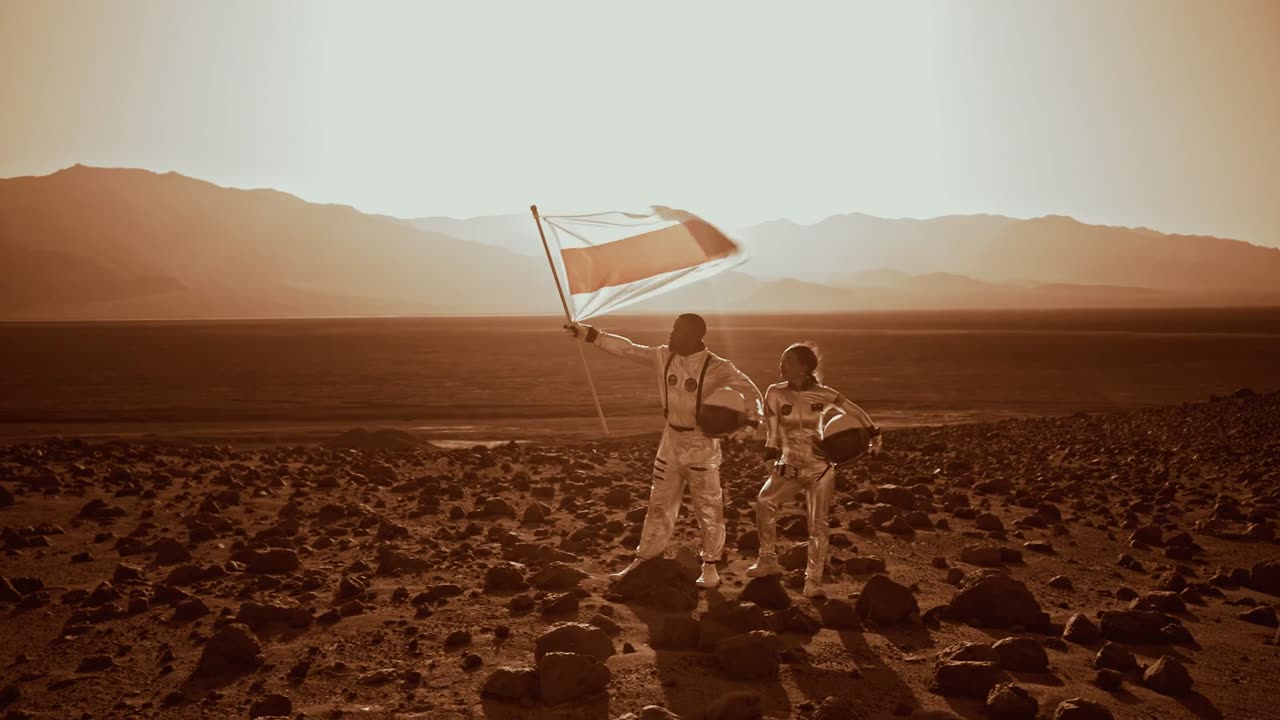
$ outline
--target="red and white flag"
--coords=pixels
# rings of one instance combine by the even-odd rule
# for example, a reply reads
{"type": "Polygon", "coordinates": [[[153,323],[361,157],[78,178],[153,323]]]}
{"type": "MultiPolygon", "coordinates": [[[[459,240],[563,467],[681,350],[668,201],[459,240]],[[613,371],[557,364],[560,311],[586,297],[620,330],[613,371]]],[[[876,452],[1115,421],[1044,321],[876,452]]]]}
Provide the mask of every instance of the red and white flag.
{"type": "Polygon", "coordinates": [[[557,215],[541,216],[554,265],[562,281],[573,320],[580,321],[634,304],[654,296],[710,277],[745,262],[746,255],[742,248],[705,220],[683,210],[654,205],[648,213],[607,212],[587,215],[557,215]]]}

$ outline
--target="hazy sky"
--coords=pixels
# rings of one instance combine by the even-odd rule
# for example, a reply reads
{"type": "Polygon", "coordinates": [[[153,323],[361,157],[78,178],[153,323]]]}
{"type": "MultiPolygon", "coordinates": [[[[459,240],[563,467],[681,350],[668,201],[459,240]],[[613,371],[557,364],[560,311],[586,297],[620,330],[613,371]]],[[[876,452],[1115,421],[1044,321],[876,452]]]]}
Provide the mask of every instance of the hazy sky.
{"type": "Polygon", "coordinates": [[[1280,2],[1150,0],[963,2],[576,2],[174,1],[76,2],[0,0],[0,177],[47,173],[75,163],[170,170],[237,187],[276,187],[313,200],[401,216],[523,213],[530,202],[593,211],[661,203],[686,207],[728,227],[784,216],[804,222],[843,212],[920,217],[952,213],[1069,214],[1086,221],[1229,236],[1280,247],[1280,2]]]}

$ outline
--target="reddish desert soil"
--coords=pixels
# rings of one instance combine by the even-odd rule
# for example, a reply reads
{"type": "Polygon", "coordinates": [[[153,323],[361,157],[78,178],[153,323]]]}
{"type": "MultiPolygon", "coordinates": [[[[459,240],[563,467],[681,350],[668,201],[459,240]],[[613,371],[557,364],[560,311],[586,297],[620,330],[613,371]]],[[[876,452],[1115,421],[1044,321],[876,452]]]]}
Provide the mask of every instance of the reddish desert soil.
{"type": "Polygon", "coordinates": [[[626,563],[643,519],[654,437],[587,443],[440,449],[393,432],[345,437],[347,448],[318,445],[270,447],[53,440],[0,447],[0,616],[0,717],[157,718],[284,716],[312,718],[680,718],[1106,717],[1072,698],[1096,702],[1117,718],[1274,718],[1280,668],[1275,612],[1280,585],[1280,550],[1275,537],[1280,491],[1280,394],[1240,396],[1137,412],[892,430],[885,455],[839,469],[827,601],[801,598],[798,569],[806,535],[799,501],[789,506],[780,524],[787,575],[748,583],[744,572],[755,556],[753,498],[764,477],[759,448],[730,447],[723,472],[730,537],[720,589],[691,592],[697,529],[686,509],[667,560],[654,561],[629,583],[611,585],[605,575],[626,563]]]}

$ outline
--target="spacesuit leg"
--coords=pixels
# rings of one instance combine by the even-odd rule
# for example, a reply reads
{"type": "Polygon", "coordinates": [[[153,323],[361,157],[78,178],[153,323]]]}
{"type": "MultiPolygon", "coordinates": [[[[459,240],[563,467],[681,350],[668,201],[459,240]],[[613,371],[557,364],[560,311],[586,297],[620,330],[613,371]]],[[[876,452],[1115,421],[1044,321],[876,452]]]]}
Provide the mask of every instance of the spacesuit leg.
{"type": "Polygon", "coordinates": [[[643,559],[649,559],[662,554],[671,540],[681,504],[685,480],[683,471],[670,449],[671,445],[665,433],[654,462],[653,475],[648,508],[645,518],[639,544],[636,550],[636,557],[643,559]]]}
{"type": "Polygon", "coordinates": [[[702,535],[702,545],[701,558],[704,563],[713,563],[721,561],[726,537],[726,531],[723,507],[723,493],[720,481],[718,464],[696,464],[688,467],[687,471],[694,513],[697,519],[702,535]]]}
{"type": "Polygon", "coordinates": [[[830,504],[834,495],[835,475],[833,468],[827,466],[823,468],[807,471],[808,477],[813,479],[806,489],[807,522],[810,534],[807,557],[806,579],[818,583],[822,583],[828,551],[830,530],[828,523],[830,504]]]}
{"type": "Polygon", "coordinates": [[[769,477],[757,496],[756,509],[759,540],[759,555],[761,559],[776,558],[776,519],[779,508],[794,497],[804,487],[796,478],[787,478],[774,471],[769,477]]]}

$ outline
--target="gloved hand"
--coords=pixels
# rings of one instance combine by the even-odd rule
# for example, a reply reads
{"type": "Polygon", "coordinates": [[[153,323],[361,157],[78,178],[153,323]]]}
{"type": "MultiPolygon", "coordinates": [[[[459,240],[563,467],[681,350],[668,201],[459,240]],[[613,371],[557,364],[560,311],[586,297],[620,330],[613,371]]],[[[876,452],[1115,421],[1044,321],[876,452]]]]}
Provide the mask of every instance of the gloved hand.
{"type": "Polygon", "coordinates": [[[570,322],[563,326],[567,333],[572,338],[590,342],[589,336],[594,335],[594,329],[592,326],[574,322],[570,322]]]}
{"type": "Polygon", "coordinates": [[[883,435],[878,434],[871,438],[868,451],[871,456],[875,456],[880,455],[883,451],[883,435]]]}
{"type": "Polygon", "coordinates": [[[749,424],[745,424],[726,437],[733,442],[740,442],[749,440],[754,438],[758,428],[749,424]]]}

